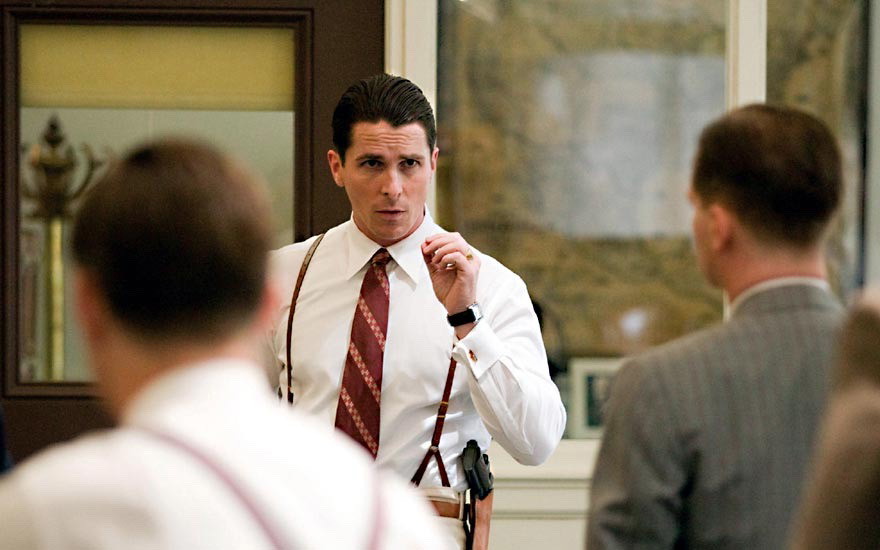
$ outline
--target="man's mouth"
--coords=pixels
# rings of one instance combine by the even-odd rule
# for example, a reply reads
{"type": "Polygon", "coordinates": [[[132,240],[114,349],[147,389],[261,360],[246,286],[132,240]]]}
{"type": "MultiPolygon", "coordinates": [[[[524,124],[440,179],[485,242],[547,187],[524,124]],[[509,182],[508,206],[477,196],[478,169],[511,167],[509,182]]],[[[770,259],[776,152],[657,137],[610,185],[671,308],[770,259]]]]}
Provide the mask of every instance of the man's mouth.
{"type": "Polygon", "coordinates": [[[399,216],[405,213],[405,211],[400,209],[382,209],[377,211],[381,216],[390,217],[394,217],[399,216]]]}

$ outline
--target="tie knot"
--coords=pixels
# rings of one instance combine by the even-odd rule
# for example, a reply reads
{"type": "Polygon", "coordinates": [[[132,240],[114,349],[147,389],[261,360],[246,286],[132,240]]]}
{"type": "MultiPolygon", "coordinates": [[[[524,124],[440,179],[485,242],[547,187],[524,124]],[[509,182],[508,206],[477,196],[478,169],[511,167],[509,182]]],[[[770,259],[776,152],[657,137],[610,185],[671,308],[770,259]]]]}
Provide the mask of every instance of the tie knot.
{"type": "Polygon", "coordinates": [[[377,267],[384,268],[391,259],[391,255],[385,248],[381,248],[373,255],[370,261],[372,265],[377,267]]]}

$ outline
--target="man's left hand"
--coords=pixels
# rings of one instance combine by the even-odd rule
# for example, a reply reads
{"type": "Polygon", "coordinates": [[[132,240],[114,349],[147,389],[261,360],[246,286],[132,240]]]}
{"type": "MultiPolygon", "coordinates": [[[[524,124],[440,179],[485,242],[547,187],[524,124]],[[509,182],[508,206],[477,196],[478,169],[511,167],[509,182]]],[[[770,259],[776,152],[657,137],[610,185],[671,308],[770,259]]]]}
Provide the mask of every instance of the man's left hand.
{"type": "MultiPolygon", "coordinates": [[[[423,257],[427,266],[437,298],[444,306],[448,314],[454,314],[463,311],[476,301],[476,288],[480,265],[480,259],[460,234],[452,232],[428,236],[422,246],[423,257]]],[[[459,332],[468,332],[472,326],[465,326],[465,331],[455,330],[460,338],[464,336],[459,332]]]]}

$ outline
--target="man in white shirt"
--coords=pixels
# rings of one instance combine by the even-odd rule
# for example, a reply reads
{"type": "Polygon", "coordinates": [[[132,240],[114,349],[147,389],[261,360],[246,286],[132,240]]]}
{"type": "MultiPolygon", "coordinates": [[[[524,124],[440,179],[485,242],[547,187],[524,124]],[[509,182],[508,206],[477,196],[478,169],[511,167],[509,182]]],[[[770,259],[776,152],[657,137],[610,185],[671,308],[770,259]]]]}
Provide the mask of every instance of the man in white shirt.
{"type": "MultiPolygon", "coordinates": [[[[472,248],[460,234],[444,232],[432,219],[424,206],[438,156],[432,107],[416,85],[400,77],[380,75],[353,84],[342,97],[333,115],[334,148],[327,155],[334,182],[345,190],[352,206],[352,219],[329,230],[312,256],[299,292],[291,325],[289,302],[275,312],[270,348],[282,399],[332,425],[345,411],[339,405],[346,363],[352,360],[355,311],[370,260],[379,249],[387,250],[391,258],[384,270],[388,291],[387,329],[382,331],[384,350],[376,396],[381,409],[377,428],[366,430],[367,447],[380,467],[392,470],[437,495],[436,488],[447,484],[452,488],[434,503],[451,528],[461,533],[460,506],[444,507],[444,498],[456,504],[467,486],[460,462],[463,447],[473,439],[484,452],[493,438],[522,464],[540,464],[552,454],[562,436],[566,415],[557,389],[550,379],[538,322],[523,281],[496,260],[472,248]],[[441,462],[429,455],[441,400],[449,402],[438,445],[441,462]],[[452,357],[456,364],[449,399],[442,400],[452,357]],[[288,371],[288,326],[292,369],[288,371]],[[426,459],[423,476],[415,475],[426,459]]],[[[281,285],[290,298],[313,238],[278,250],[273,257],[281,285]]]]}
{"type": "Polygon", "coordinates": [[[625,362],[614,380],[608,405],[606,426],[590,490],[588,549],[657,548],[784,549],[791,516],[798,502],[819,419],[828,392],[831,357],[843,310],[826,283],[824,244],[843,192],[839,149],[829,129],[815,117],[791,108],[754,105],[736,109],[708,126],[701,136],[694,166],[690,196],[694,207],[693,230],[699,267],[712,284],[725,290],[731,301],[731,316],[726,322],[669,343],[625,362]]]}
{"type": "Polygon", "coordinates": [[[294,412],[279,409],[258,364],[259,344],[277,297],[266,281],[271,215],[262,189],[242,167],[211,147],[197,142],[166,139],[137,148],[112,168],[88,192],[73,229],[77,313],[100,391],[120,427],[59,445],[22,464],[0,481],[0,548],[213,549],[223,548],[374,549],[443,548],[436,518],[418,494],[399,480],[380,474],[350,441],[294,412]]]}

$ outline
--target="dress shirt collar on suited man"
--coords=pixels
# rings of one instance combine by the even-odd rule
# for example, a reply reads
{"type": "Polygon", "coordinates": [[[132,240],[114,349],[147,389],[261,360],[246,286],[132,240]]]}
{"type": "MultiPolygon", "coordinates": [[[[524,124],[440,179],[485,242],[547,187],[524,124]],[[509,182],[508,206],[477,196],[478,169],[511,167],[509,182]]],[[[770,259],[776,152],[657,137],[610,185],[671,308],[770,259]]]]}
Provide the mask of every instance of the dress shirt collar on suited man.
{"type": "Polygon", "coordinates": [[[730,304],[728,310],[728,318],[734,315],[738,309],[748,298],[764,291],[785,286],[804,285],[814,286],[828,292],[832,291],[829,284],[825,279],[815,277],[779,277],[760,282],[750,287],[737,296],[730,304]]]}

